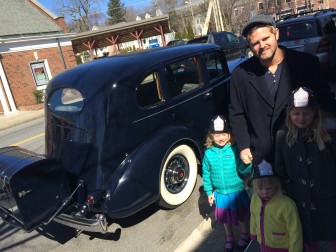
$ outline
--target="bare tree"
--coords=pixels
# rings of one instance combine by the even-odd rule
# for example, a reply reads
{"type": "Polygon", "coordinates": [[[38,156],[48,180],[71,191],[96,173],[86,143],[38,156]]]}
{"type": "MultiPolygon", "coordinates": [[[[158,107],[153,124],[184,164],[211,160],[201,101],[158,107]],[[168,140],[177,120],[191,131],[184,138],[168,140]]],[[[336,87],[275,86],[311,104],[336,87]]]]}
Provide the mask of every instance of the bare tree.
{"type": "Polygon", "coordinates": [[[136,20],[137,14],[140,11],[136,10],[133,6],[130,6],[126,7],[126,13],[124,17],[126,21],[127,22],[131,22],[136,20]]]}
{"type": "Polygon", "coordinates": [[[171,10],[173,11],[169,12],[169,20],[171,28],[175,33],[175,38],[180,39],[187,38],[187,34],[188,32],[186,24],[187,23],[186,20],[184,13],[183,13],[179,10],[171,10]]]}
{"type": "Polygon", "coordinates": [[[173,10],[181,4],[176,0],[152,0],[152,4],[150,5],[154,8],[152,9],[159,9],[164,13],[168,13],[173,10]]]}
{"type": "Polygon", "coordinates": [[[68,21],[69,25],[74,31],[81,32],[90,30],[92,28],[90,25],[90,15],[91,15],[100,11],[93,7],[94,5],[103,0],[55,0],[55,8],[56,12],[64,16],[67,20],[71,20],[73,21],[68,21]]]}
{"type": "Polygon", "coordinates": [[[239,1],[235,7],[236,8],[237,8],[238,15],[236,16],[232,13],[231,23],[232,31],[240,34],[243,27],[250,18],[251,17],[251,13],[255,12],[255,8],[254,4],[255,4],[253,0],[246,0],[242,1],[239,1]]]}
{"type": "Polygon", "coordinates": [[[232,21],[232,14],[236,5],[238,1],[239,0],[223,0],[225,1],[220,1],[220,6],[224,20],[224,28],[225,30],[232,31],[233,26],[232,21]]]}

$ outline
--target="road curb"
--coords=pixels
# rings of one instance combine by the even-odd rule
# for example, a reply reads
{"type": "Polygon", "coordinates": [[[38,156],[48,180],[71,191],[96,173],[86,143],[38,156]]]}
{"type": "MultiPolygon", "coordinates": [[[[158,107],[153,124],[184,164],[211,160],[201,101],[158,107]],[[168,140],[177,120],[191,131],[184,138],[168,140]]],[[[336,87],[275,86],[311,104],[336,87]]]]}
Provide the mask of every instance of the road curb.
{"type": "Polygon", "coordinates": [[[196,229],[194,229],[192,233],[188,236],[184,242],[179,245],[177,249],[174,250],[174,252],[185,252],[196,251],[198,247],[199,248],[202,243],[208,236],[213,230],[212,225],[212,220],[214,216],[213,210],[208,217],[208,218],[203,220],[196,229]]]}
{"type": "Polygon", "coordinates": [[[2,116],[0,118],[0,131],[2,131],[10,128],[16,126],[20,125],[24,123],[32,121],[39,118],[44,117],[44,111],[42,108],[41,110],[33,111],[22,111],[14,112],[13,114],[2,116]]]}

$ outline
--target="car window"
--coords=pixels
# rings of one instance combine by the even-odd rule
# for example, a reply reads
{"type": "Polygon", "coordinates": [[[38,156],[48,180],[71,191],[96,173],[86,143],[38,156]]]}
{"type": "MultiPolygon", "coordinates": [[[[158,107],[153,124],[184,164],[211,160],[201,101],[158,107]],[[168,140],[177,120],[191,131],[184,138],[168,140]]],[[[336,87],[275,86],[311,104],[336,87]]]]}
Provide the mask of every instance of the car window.
{"type": "Polygon", "coordinates": [[[206,65],[207,73],[209,81],[213,80],[226,74],[225,69],[227,68],[223,68],[223,61],[221,55],[220,56],[219,52],[209,52],[211,53],[206,53],[205,56],[206,65]]]}
{"type": "Polygon", "coordinates": [[[202,77],[201,74],[200,57],[190,57],[185,59],[184,59],[165,66],[164,70],[168,85],[168,89],[172,98],[177,97],[183,94],[185,94],[199,87],[201,84],[202,77]]]}
{"type": "Polygon", "coordinates": [[[136,89],[136,95],[138,104],[140,107],[151,106],[159,103],[162,102],[162,93],[160,85],[160,81],[158,77],[159,76],[157,71],[156,71],[147,75],[136,89]]]}
{"type": "Polygon", "coordinates": [[[324,34],[328,34],[335,33],[336,31],[336,15],[332,15],[331,18],[332,19],[328,22],[322,27],[324,34]]]}
{"type": "Polygon", "coordinates": [[[238,37],[233,34],[229,33],[227,33],[227,35],[229,42],[234,43],[238,41],[238,37]]]}
{"type": "Polygon", "coordinates": [[[228,43],[229,41],[226,33],[217,33],[219,34],[215,34],[214,33],[213,38],[215,41],[210,41],[213,43],[219,45],[223,45],[228,43]]]}
{"type": "Polygon", "coordinates": [[[318,36],[317,28],[316,24],[314,20],[311,20],[311,21],[292,23],[281,26],[278,27],[280,32],[279,37],[279,42],[289,41],[293,40],[309,38],[316,37],[318,36]]]}

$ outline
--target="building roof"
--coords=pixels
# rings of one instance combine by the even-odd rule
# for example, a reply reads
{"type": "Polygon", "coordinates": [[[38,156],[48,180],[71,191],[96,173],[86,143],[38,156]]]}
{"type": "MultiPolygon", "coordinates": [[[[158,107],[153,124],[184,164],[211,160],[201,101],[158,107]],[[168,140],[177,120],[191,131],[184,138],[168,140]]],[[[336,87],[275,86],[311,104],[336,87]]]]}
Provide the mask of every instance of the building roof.
{"type": "Polygon", "coordinates": [[[22,0],[0,0],[0,38],[3,39],[7,38],[28,37],[37,35],[50,34],[64,33],[63,29],[47,17],[47,15],[54,19],[58,18],[58,17],[45,8],[42,4],[35,0],[31,0],[32,4],[28,1],[22,0]],[[39,7],[45,12],[45,14],[39,11],[32,3],[36,4],[39,7]]]}

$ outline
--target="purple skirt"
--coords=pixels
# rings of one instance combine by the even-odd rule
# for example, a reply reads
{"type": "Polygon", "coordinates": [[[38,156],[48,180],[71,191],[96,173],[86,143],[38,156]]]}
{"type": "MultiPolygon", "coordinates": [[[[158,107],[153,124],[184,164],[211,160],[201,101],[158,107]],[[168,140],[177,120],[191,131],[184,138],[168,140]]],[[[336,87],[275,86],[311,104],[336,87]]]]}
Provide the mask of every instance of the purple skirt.
{"type": "Polygon", "coordinates": [[[223,224],[228,224],[236,226],[238,225],[238,221],[243,222],[250,220],[250,199],[245,189],[241,189],[243,190],[228,194],[222,194],[215,191],[214,195],[216,207],[215,208],[215,220],[223,224]]]}

